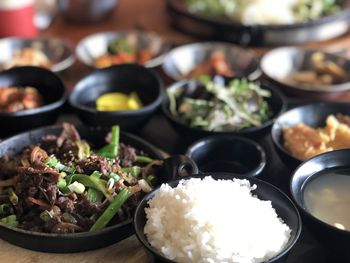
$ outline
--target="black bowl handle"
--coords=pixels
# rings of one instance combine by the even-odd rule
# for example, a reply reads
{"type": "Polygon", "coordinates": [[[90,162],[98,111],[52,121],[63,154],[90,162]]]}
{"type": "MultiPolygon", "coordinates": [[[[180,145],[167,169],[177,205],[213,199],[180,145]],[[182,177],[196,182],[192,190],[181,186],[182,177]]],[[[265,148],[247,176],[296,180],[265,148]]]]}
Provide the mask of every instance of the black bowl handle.
{"type": "Polygon", "coordinates": [[[184,155],[174,155],[170,157],[163,160],[162,172],[161,181],[158,183],[164,183],[186,176],[196,174],[198,174],[198,168],[196,164],[193,160],[188,157],[184,155]]]}

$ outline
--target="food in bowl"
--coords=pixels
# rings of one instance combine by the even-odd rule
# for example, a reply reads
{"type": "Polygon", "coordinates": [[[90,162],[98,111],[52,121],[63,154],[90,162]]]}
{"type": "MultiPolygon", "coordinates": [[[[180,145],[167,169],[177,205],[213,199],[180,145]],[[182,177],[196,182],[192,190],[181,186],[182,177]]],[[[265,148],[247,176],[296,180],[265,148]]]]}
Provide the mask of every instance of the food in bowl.
{"type": "Polygon", "coordinates": [[[311,179],[306,181],[303,186],[303,200],[305,208],[312,215],[324,222],[342,230],[350,231],[350,195],[349,191],[350,185],[350,168],[331,168],[314,174],[311,179]]]}
{"type": "Polygon", "coordinates": [[[271,96],[270,91],[263,88],[256,82],[249,81],[245,79],[233,79],[226,84],[222,78],[214,78],[213,80],[208,76],[202,76],[200,80],[191,82],[177,89],[168,89],[167,93],[169,98],[169,111],[174,117],[179,119],[182,123],[191,127],[209,131],[218,131],[222,132],[229,131],[238,131],[250,127],[259,127],[272,116],[272,111],[266,99],[271,96]]]}
{"type": "Polygon", "coordinates": [[[132,63],[144,64],[145,63],[152,58],[152,53],[149,49],[145,48],[139,49],[137,45],[137,40],[136,36],[131,35],[127,38],[119,38],[112,42],[108,44],[107,53],[103,55],[96,58],[93,65],[97,68],[102,68],[117,64],[132,63]]]}
{"type": "Polygon", "coordinates": [[[231,63],[225,58],[225,54],[222,50],[217,50],[212,52],[207,60],[197,65],[187,74],[184,77],[189,79],[199,77],[197,76],[206,75],[214,76],[217,75],[221,75],[227,77],[233,77],[235,74],[232,67],[231,63]]]}
{"type": "Polygon", "coordinates": [[[282,79],[282,82],[286,83],[293,86],[318,87],[327,87],[329,86],[343,83],[347,81],[347,74],[341,66],[330,60],[325,59],[324,53],[320,52],[316,52],[311,55],[310,60],[310,67],[293,73],[282,79]]]}
{"type": "Polygon", "coordinates": [[[42,97],[36,88],[28,86],[24,87],[7,86],[0,88],[0,111],[7,112],[9,113],[38,108],[43,105],[43,99],[42,97]]]}
{"type": "Polygon", "coordinates": [[[303,161],[321,153],[338,149],[350,148],[350,117],[339,113],[335,115],[329,115],[326,120],[326,127],[314,128],[304,124],[300,123],[291,128],[287,126],[283,127],[283,136],[285,148],[296,158],[303,161]]]}
{"type": "Polygon", "coordinates": [[[102,111],[118,111],[133,110],[137,110],[143,107],[142,101],[141,100],[136,92],[131,92],[130,94],[126,94],[118,92],[109,92],[111,93],[106,93],[97,98],[96,102],[96,106],[97,110],[102,111]]]}
{"type": "Polygon", "coordinates": [[[211,0],[186,0],[185,2],[189,9],[192,12],[215,17],[223,17],[245,25],[258,25],[291,24],[304,22],[309,20],[313,20],[339,12],[341,8],[339,1],[335,0],[326,1],[320,0],[282,0],[278,1],[264,0],[252,0],[248,1],[232,0],[223,1],[211,0]]]}
{"type": "Polygon", "coordinates": [[[237,179],[229,180],[214,180],[211,176],[201,178],[193,178],[180,181],[177,187],[172,188],[167,184],[163,184],[148,203],[149,207],[145,208],[147,221],[144,228],[144,232],[150,244],[168,259],[178,262],[264,262],[276,256],[287,244],[291,235],[291,230],[278,216],[271,204],[271,201],[261,200],[251,192],[256,189],[256,185],[250,185],[250,181],[237,179]]]}
{"type": "Polygon", "coordinates": [[[89,143],[81,139],[79,134],[72,124],[64,123],[62,133],[58,136],[49,133],[43,137],[41,143],[26,148],[19,154],[13,157],[2,156],[0,160],[1,179],[0,184],[0,220],[4,223],[18,228],[37,232],[54,233],[70,233],[92,231],[97,231],[110,225],[130,219],[138,203],[146,193],[152,190],[152,184],[155,179],[155,165],[161,161],[153,160],[132,146],[119,142],[119,126],[113,126],[107,144],[99,149],[93,149],[89,143]]]}
{"type": "Polygon", "coordinates": [[[40,67],[49,68],[51,67],[51,63],[48,57],[40,50],[36,48],[28,47],[21,49],[14,52],[12,58],[2,65],[3,69],[8,69],[13,67],[24,66],[36,66],[40,67]]]}

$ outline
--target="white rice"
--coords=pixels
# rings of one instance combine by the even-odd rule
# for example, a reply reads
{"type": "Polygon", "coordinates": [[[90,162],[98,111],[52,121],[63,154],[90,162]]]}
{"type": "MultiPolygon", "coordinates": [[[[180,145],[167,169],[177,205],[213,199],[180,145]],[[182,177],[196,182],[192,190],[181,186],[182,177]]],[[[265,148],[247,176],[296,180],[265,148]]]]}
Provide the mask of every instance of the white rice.
{"type": "Polygon", "coordinates": [[[251,186],[248,180],[215,180],[209,176],[202,179],[182,180],[176,188],[172,188],[167,184],[163,184],[160,189],[149,202],[149,206],[146,210],[147,221],[144,230],[150,244],[168,258],[177,262],[263,262],[277,255],[286,245],[290,237],[291,230],[277,215],[270,201],[263,201],[252,195],[251,190],[257,189],[255,185],[251,186]]]}

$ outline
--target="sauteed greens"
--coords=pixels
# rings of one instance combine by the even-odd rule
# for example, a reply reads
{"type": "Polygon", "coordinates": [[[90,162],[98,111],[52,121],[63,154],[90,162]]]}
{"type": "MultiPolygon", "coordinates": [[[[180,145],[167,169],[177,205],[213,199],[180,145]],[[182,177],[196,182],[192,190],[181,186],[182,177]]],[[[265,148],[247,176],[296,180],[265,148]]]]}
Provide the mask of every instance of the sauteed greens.
{"type": "Polygon", "coordinates": [[[172,115],[179,119],[183,123],[192,127],[210,131],[235,131],[254,126],[259,126],[269,119],[272,113],[266,98],[271,96],[270,91],[261,88],[259,84],[245,79],[233,79],[226,85],[221,77],[212,80],[207,76],[203,76],[197,81],[191,81],[186,85],[177,89],[170,89],[167,91],[170,103],[169,108],[172,115]]]}
{"type": "Polygon", "coordinates": [[[11,158],[4,156],[0,159],[0,218],[1,222],[11,226],[38,232],[57,233],[68,233],[100,230],[108,225],[132,218],[134,209],[145,193],[151,191],[156,178],[156,170],[161,166],[161,161],[152,159],[139,150],[120,142],[119,127],[114,126],[109,137],[108,144],[98,150],[93,150],[88,142],[81,139],[79,134],[73,125],[65,123],[62,133],[58,136],[51,134],[44,136],[40,145],[28,147],[20,154],[11,158]]]}

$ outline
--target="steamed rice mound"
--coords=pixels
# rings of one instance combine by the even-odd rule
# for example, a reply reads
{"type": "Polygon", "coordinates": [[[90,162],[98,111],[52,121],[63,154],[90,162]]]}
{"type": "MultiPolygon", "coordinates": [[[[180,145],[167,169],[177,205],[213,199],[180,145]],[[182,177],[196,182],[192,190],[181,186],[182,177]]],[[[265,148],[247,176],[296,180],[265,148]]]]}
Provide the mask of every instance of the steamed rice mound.
{"type": "Polygon", "coordinates": [[[202,179],[197,178],[186,180],[181,180],[177,187],[172,188],[167,184],[163,184],[160,189],[149,202],[149,207],[145,209],[147,220],[144,231],[151,245],[167,258],[177,262],[245,262],[263,262],[277,255],[286,245],[290,237],[291,230],[277,215],[270,201],[263,201],[254,196],[251,191],[256,189],[256,185],[251,186],[248,180],[215,180],[209,176],[202,179]]]}

